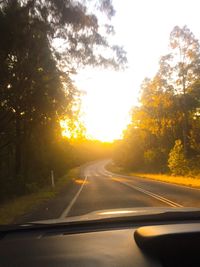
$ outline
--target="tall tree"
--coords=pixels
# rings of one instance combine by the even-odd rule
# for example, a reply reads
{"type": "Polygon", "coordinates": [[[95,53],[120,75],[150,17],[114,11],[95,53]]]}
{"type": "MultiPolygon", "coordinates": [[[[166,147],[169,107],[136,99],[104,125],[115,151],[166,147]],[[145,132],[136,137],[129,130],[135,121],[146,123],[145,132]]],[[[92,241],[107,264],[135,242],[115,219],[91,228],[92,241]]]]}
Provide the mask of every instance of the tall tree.
{"type": "Polygon", "coordinates": [[[182,95],[180,108],[182,108],[183,114],[183,138],[184,152],[186,156],[188,154],[189,146],[189,139],[188,141],[189,133],[189,125],[188,102],[187,104],[188,97],[188,93],[193,83],[199,78],[200,56],[199,42],[198,41],[190,30],[185,26],[182,28],[175,26],[170,35],[170,41],[171,53],[170,60],[169,64],[171,73],[170,78],[174,89],[176,94],[182,95]]]}
{"type": "MultiPolygon", "coordinates": [[[[121,161],[125,167],[130,166],[136,170],[136,163],[149,170],[166,170],[167,166],[167,159],[170,151],[174,146],[177,140],[183,143],[184,153],[184,157],[190,166],[181,166],[199,171],[199,166],[195,166],[194,162],[199,162],[199,131],[200,97],[200,50],[199,43],[190,30],[185,26],[181,28],[177,26],[172,31],[170,37],[170,45],[169,54],[160,58],[158,73],[151,79],[145,79],[141,86],[140,106],[134,108],[132,112],[132,122],[125,132],[124,139],[116,154],[118,154],[117,162],[121,161]],[[140,150],[139,157],[135,150],[140,150]]],[[[181,152],[177,149],[177,153],[181,152]]]]}
{"type": "MultiPolygon", "coordinates": [[[[57,149],[55,144],[60,138],[59,122],[61,117],[68,115],[73,118],[72,106],[77,92],[69,75],[80,64],[85,64],[117,67],[126,60],[123,49],[108,44],[105,35],[100,34],[100,28],[97,17],[86,7],[85,2],[58,0],[6,0],[0,2],[0,75],[0,116],[1,120],[0,131],[1,138],[0,143],[0,152],[4,158],[2,166],[4,170],[8,169],[4,152],[9,155],[13,171],[9,177],[15,177],[16,184],[23,192],[23,185],[29,182],[34,182],[35,177],[43,179],[52,167],[57,164],[54,154],[57,149]],[[109,57],[107,51],[104,55],[104,49],[110,52],[109,57]],[[62,43],[62,49],[58,48],[62,43]]],[[[97,12],[102,12],[109,19],[114,13],[111,1],[97,1],[97,12]]],[[[107,32],[112,33],[112,26],[106,25],[107,32]]]]}

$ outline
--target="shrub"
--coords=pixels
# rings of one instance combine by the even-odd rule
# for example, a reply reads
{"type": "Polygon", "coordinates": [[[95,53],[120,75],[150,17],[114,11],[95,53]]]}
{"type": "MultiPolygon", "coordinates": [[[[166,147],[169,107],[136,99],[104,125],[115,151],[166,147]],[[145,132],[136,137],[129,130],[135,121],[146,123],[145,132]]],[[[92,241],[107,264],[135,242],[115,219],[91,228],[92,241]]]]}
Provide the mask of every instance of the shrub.
{"type": "Polygon", "coordinates": [[[148,171],[155,172],[160,171],[164,171],[162,170],[167,169],[163,167],[166,166],[166,158],[165,158],[163,153],[158,149],[149,149],[144,152],[144,159],[145,169],[148,171]]]}
{"type": "Polygon", "coordinates": [[[184,175],[188,174],[189,170],[188,162],[186,158],[185,157],[183,148],[183,144],[182,144],[181,140],[176,140],[175,143],[174,147],[171,150],[169,154],[168,162],[168,166],[170,170],[173,175],[184,175]]]}

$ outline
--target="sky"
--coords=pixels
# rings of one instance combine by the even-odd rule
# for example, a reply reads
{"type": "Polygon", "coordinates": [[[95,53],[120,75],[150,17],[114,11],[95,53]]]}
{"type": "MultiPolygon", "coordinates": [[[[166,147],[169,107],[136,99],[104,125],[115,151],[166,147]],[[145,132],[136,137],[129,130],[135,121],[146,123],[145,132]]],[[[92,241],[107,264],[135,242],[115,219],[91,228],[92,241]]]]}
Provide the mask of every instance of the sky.
{"type": "Polygon", "coordinates": [[[121,138],[124,130],[130,121],[130,112],[132,107],[138,104],[140,85],[145,77],[153,77],[157,70],[159,58],[168,52],[169,35],[175,25],[182,26],[187,25],[199,40],[200,36],[199,18],[200,0],[117,0],[113,0],[113,5],[116,11],[115,15],[111,21],[115,28],[116,33],[112,41],[123,46],[127,53],[128,63],[128,67],[125,71],[99,70],[88,68],[80,70],[75,80],[78,88],[86,92],[82,100],[82,119],[85,124],[87,131],[87,136],[94,139],[98,139],[102,141],[110,141],[121,138]]]}

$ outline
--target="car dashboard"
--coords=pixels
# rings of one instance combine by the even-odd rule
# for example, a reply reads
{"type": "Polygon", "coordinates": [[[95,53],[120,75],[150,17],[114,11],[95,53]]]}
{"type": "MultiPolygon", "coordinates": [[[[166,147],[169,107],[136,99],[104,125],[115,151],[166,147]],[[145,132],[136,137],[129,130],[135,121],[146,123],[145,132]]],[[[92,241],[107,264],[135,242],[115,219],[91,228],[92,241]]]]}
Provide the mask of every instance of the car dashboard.
{"type": "Polygon", "coordinates": [[[23,266],[52,267],[64,267],[93,266],[97,267],[108,266],[139,267],[151,267],[162,266],[166,267],[193,266],[200,266],[199,248],[200,242],[200,221],[196,220],[160,222],[144,222],[120,221],[115,219],[111,221],[107,220],[103,221],[52,225],[24,225],[19,228],[12,229],[0,232],[0,267],[10,266],[15,267],[23,266]]]}

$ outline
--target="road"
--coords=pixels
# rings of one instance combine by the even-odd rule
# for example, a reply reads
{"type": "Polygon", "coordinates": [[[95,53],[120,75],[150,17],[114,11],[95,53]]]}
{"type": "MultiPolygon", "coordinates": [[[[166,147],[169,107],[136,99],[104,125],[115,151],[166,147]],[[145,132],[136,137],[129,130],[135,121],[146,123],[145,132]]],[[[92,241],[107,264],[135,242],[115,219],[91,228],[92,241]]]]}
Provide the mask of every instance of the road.
{"type": "Polygon", "coordinates": [[[135,177],[125,176],[111,173],[105,169],[106,161],[99,161],[85,167],[82,172],[82,179],[78,179],[77,182],[80,185],[68,204],[61,214],[61,218],[85,214],[93,211],[107,209],[137,207],[200,207],[200,189],[194,189],[187,187],[161,182],[135,177]]]}

